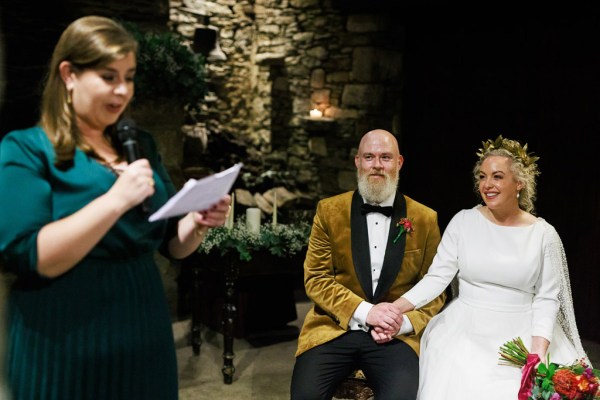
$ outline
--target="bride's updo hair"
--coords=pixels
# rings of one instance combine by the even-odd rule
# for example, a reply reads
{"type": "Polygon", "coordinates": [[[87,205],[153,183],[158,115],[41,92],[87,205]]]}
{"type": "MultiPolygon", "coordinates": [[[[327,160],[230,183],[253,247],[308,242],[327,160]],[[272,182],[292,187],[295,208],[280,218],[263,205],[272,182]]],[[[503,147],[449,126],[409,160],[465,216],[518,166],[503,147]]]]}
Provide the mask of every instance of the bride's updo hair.
{"type": "Polygon", "coordinates": [[[527,152],[527,143],[523,147],[518,141],[504,138],[500,135],[494,140],[489,139],[481,144],[484,146],[476,153],[479,158],[473,169],[474,185],[475,192],[479,195],[479,178],[481,165],[485,159],[491,156],[503,156],[511,159],[511,163],[510,168],[517,182],[521,182],[523,186],[519,193],[518,202],[520,209],[535,215],[535,209],[534,204],[537,192],[536,185],[536,179],[540,172],[537,163],[539,157],[527,152]]]}

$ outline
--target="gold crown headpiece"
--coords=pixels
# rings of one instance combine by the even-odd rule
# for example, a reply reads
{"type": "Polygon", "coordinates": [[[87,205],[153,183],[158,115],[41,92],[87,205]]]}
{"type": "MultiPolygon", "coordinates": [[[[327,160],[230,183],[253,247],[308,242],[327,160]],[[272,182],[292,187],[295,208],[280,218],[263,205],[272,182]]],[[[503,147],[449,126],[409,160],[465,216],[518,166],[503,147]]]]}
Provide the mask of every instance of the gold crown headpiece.
{"type": "Polygon", "coordinates": [[[523,147],[518,141],[504,138],[500,135],[494,140],[489,139],[481,144],[484,146],[476,153],[481,160],[486,154],[495,149],[504,149],[506,150],[521,161],[526,168],[541,158],[533,155],[533,152],[527,154],[527,149],[528,145],[526,143],[523,147]]]}

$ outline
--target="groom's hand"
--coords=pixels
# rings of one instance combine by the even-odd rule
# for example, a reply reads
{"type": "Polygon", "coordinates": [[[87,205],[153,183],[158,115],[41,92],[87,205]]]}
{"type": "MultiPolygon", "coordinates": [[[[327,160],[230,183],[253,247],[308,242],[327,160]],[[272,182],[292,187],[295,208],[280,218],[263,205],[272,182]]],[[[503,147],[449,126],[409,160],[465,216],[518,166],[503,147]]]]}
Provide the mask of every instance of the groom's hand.
{"type": "Polygon", "coordinates": [[[367,315],[366,322],[371,328],[371,334],[376,342],[383,343],[390,340],[400,329],[403,320],[403,316],[398,307],[391,303],[380,303],[375,305],[367,315]]]}
{"type": "Polygon", "coordinates": [[[386,343],[390,341],[396,336],[397,332],[392,333],[388,332],[386,332],[379,327],[374,327],[374,328],[370,330],[370,332],[372,337],[376,343],[381,344],[386,343]]]}

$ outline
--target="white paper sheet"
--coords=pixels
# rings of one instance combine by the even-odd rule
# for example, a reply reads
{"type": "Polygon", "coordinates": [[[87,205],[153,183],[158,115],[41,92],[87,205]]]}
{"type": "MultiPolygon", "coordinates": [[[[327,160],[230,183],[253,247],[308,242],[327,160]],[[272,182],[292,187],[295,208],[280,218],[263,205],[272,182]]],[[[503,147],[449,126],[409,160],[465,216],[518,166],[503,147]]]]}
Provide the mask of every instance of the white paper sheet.
{"type": "Polygon", "coordinates": [[[198,180],[192,179],[188,180],[180,191],[172,197],[158,210],[149,217],[150,222],[162,219],[185,214],[192,211],[198,211],[208,209],[219,201],[223,196],[229,192],[241,169],[242,164],[238,163],[228,169],[223,171],[198,180]]]}

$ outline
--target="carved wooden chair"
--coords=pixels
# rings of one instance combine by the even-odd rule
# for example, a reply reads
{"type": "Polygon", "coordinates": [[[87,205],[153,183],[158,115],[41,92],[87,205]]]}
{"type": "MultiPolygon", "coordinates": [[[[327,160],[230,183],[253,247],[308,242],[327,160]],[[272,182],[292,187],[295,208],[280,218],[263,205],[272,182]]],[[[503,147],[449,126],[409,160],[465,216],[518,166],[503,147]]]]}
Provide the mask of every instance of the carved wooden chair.
{"type": "Polygon", "coordinates": [[[374,400],[374,392],[369,386],[366,378],[361,370],[356,370],[339,385],[332,400],[374,400]]]}

